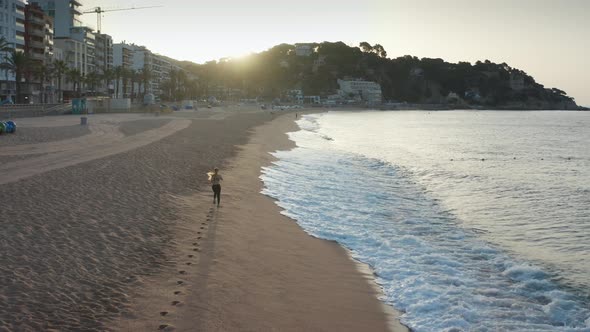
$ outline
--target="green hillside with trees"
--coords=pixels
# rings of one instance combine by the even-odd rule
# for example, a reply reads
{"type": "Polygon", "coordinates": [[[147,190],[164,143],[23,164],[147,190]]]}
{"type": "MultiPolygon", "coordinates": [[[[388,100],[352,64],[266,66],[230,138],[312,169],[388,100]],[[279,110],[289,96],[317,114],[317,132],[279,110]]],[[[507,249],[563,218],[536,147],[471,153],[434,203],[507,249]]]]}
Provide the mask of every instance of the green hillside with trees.
{"type": "Polygon", "coordinates": [[[335,94],[338,88],[337,79],[355,78],[378,82],[381,86],[384,102],[451,105],[458,107],[471,107],[476,106],[498,108],[531,109],[573,109],[577,107],[573,99],[560,89],[545,87],[528,74],[505,63],[498,64],[488,61],[450,63],[438,58],[419,58],[407,55],[388,59],[386,50],[380,45],[371,45],[365,42],[356,47],[351,47],[342,42],[313,43],[313,53],[308,56],[298,56],[295,51],[296,45],[282,44],[260,53],[241,58],[227,58],[200,64],[181,62],[182,67],[198,78],[198,94],[204,96],[214,96],[220,99],[257,98],[267,100],[281,99],[288,100],[290,90],[301,90],[306,95],[316,95],[324,97],[335,94]]]}

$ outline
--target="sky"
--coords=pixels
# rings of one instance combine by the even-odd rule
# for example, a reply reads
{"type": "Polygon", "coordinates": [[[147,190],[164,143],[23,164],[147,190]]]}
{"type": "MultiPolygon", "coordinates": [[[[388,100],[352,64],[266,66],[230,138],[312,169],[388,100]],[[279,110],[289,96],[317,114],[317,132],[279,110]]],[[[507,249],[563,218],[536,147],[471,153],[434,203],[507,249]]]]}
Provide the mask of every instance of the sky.
{"type": "MultiPolygon", "coordinates": [[[[420,57],[441,58],[449,62],[487,60],[522,69],[546,87],[558,87],[574,97],[579,105],[590,107],[590,0],[354,0],[300,0],[287,2],[268,0],[228,0],[222,1],[172,0],[118,1],[112,0],[81,0],[85,10],[91,10],[96,6],[108,9],[149,6],[163,7],[103,13],[102,32],[110,34],[116,42],[125,41],[145,46],[155,52],[177,59],[201,63],[226,57],[235,57],[265,50],[282,43],[341,41],[355,47],[362,41],[383,45],[390,57],[409,55],[420,57]]],[[[96,14],[85,14],[82,19],[90,25],[96,27],[96,14]]]]}

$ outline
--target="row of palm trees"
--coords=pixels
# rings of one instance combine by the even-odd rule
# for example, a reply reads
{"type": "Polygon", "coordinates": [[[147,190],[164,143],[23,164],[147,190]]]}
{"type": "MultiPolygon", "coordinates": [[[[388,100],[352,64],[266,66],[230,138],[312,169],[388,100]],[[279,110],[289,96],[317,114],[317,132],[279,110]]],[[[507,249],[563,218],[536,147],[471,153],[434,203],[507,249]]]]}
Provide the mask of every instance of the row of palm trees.
{"type": "Polygon", "coordinates": [[[63,92],[62,85],[65,80],[73,85],[73,96],[82,97],[82,89],[85,85],[86,90],[96,94],[98,90],[110,95],[109,87],[114,80],[116,85],[114,90],[115,98],[140,96],[141,91],[148,91],[147,86],[152,78],[152,72],[148,69],[134,70],[120,66],[100,72],[91,72],[85,75],[78,69],[69,67],[65,61],[57,60],[49,64],[33,61],[27,54],[17,51],[8,43],[4,37],[0,37],[0,52],[4,54],[0,62],[0,70],[4,71],[7,83],[9,72],[15,75],[15,81],[16,103],[25,103],[22,91],[23,84],[39,84],[43,103],[47,102],[45,91],[46,84],[51,83],[54,79],[57,84],[58,102],[63,102],[63,92]],[[121,83],[123,95],[119,95],[121,83]],[[129,85],[132,91],[127,94],[129,85]]]}
{"type": "Polygon", "coordinates": [[[193,99],[202,94],[200,87],[197,80],[189,78],[186,72],[182,70],[172,70],[169,75],[169,79],[160,85],[160,89],[162,90],[162,98],[166,100],[176,100],[193,99]]]}
{"type": "MultiPolygon", "coordinates": [[[[68,82],[72,84],[71,97],[81,97],[84,86],[86,91],[96,95],[103,94],[117,98],[129,98],[140,97],[150,90],[148,87],[154,75],[147,67],[140,70],[134,70],[120,66],[95,72],[90,72],[85,75],[79,70],[75,68],[69,68],[65,61],[57,60],[50,63],[45,63],[38,61],[33,61],[27,54],[17,51],[4,38],[0,36],[0,54],[4,54],[0,58],[0,70],[5,72],[6,81],[9,82],[9,73],[14,74],[16,83],[16,103],[26,103],[23,92],[23,86],[33,84],[38,85],[41,91],[41,103],[49,102],[45,87],[53,82],[57,84],[57,102],[63,102],[64,98],[63,82],[68,82]]],[[[160,82],[161,96],[163,100],[180,100],[188,98],[192,99],[204,93],[196,80],[189,78],[184,70],[171,70],[168,81],[160,82]]]]}

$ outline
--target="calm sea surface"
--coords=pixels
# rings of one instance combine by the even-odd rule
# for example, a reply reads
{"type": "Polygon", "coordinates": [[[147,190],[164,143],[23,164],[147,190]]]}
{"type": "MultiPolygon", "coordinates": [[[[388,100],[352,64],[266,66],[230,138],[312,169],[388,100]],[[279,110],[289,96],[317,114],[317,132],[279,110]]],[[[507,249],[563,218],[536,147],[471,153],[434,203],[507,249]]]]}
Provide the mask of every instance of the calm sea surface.
{"type": "Polygon", "coordinates": [[[408,111],[387,112],[336,112],[306,116],[298,122],[301,130],[289,135],[299,146],[291,151],[276,152],[279,161],[263,170],[264,193],[277,199],[285,214],[296,220],[306,231],[315,236],[337,241],[352,251],[355,258],[372,266],[384,291],[383,300],[403,312],[402,321],[416,331],[466,330],[485,331],[509,330],[528,331],[590,331],[590,112],[408,111]]]}

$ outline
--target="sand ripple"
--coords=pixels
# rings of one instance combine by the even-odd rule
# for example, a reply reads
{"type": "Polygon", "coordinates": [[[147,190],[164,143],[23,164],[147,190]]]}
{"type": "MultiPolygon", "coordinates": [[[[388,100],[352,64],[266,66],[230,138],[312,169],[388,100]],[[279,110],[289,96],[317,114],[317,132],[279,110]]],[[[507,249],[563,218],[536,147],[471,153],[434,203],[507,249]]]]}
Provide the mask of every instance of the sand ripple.
{"type": "MultiPolygon", "coordinates": [[[[245,143],[247,130],[261,119],[236,117],[232,120],[195,122],[187,128],[146,146],[144,142],[136,142],[126,150],[82,163],[67,165],[13,182],[5,182],[0,188],[0,330],[27,331],[40,331],[53,329],[61,331],[102,331],[110,329],[109,321],[126,313],[130,297],[142,283],[143,279],[170,265],[167,252],[174,244],[170,225],[177,223],[181,217],[171,194],[184,194],[196,190],[200,184],[197,174],[202,174],[213,165],[221,165],[222,161],[235,152],[235,145],[245,143]]],[[[146,131],[128,138],[144,140],[153,133],[146,131]]]]}
{"type": "Polygon", "coordinates": [[[91,133],[90,128],[87,126],[73,125],[75,126],[68,126],[62,127],[56,130],[56,128],[38,127],[18,127],[17,134],[8,134],[0,136],[0,145],[4,148],[10,146],[25,144],[34,144],[46,142],[51,142],[70,139],[80,137],[91,133]]]}
{"type": "Polygon", "coordinates": [[[126,136],[132,136],[137,134],[146,130],[155,129],[161,127],[166,124],[170,122],[170,119],[159,119],[157,120],[146,120],[130,121],[122,123],[119,128],[122,133],[126,136]]]}

